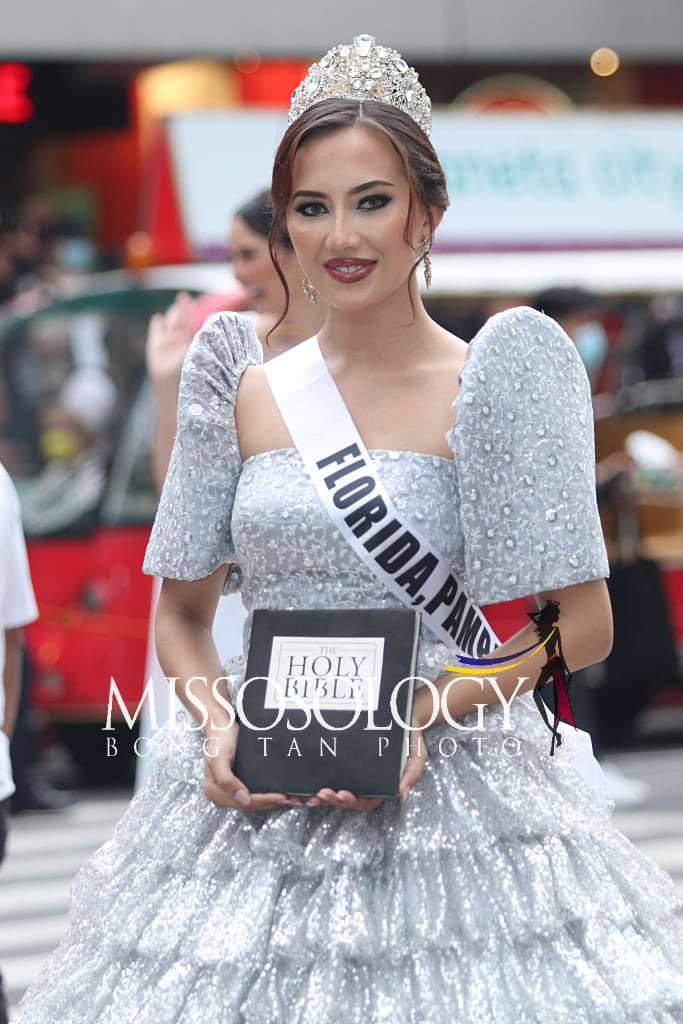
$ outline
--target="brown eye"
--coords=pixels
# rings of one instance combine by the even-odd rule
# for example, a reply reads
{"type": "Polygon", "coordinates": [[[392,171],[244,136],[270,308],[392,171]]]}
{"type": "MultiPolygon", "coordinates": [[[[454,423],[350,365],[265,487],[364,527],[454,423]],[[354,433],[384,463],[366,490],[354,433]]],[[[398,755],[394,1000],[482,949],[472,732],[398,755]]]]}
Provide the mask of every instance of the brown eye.
{"type": "Polygon", "coordinates": [[[312,217],[317,216],[327,211],[321,202],[303,202],[295,207],[296,212],[308,217],[312,217]]]}
{"type": "Polygon", "coordinates": [[[373,210],[380,209],[386,206],[390,202],[392,197],[382,194],[373,195],[367,196],[360,200],[359,205],[360,209],[373,210]]]}

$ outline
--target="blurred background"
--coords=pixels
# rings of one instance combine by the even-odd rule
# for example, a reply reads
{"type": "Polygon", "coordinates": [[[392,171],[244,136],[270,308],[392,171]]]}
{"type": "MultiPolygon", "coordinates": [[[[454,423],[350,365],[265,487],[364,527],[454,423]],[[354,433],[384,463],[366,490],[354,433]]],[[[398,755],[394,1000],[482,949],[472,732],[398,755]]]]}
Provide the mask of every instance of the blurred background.
{"type": "MultiPolygon", "coordinates": [[[[151,457],[153,417],[144,353],[150,315],[167,309],[180,289],[194,296],[221,293],[232,308],[248,308],[250,296],[235,280],[228,240],[231,215],[245,200],[266,186],[291,95],[310,63],[332,46],[366,32],[399,51],[418,72],[434,103],[434,142],[447,172],[451,207],[436,237],[428,307],[436,319],[469,341],[489,314],[511,305],[530,303],[558,318],[577,345],[592,384],[595,417],[599,500],[612,567],[611,590],[617,628],[614,653],[582,679],[601,750],[647,785],[631,801],[659,814],[656,827],[639,818],[633,827],[644,840],[675,835],[675,848],[662,849],[662,862],[681,880],[683,817],[679,783],[683,732],[683,214],[683,6],[679,0],[576,0],[572,3],[493,0],[381,0],[327,4],[301,0],[236,3],[121,0],[107,10],[86,0],[25,0],[4,18],[0,49],[0,456],[19,489],[40,619],[28,628],[19,772],[27,760],[49,788],[117,786],[127,800],[135,767],[132,730],[114,704],[118,756],[108,756],[103,731],[113,676],[130,715],[135,713],[144,686],[151,583],[139,570],[157,500],[151,457]]],[[[109,805],[86,801],[69,812],[96,823],[93,845],[107,834],[109,805]]],[[[500,635],[519,629],[526,608],[518,603],[489,610],[500,635]]],[[[23,817],[16,841],[27,856],[43,826],[23,817]]],[[[14,997],[43,954],[15,962],[14,997]]],[[[86,842],[61,869],[65,881],[86,855],[86,842]]],[[[10,862],[2,874],[16,886],[26,879],[10,862]]]]}

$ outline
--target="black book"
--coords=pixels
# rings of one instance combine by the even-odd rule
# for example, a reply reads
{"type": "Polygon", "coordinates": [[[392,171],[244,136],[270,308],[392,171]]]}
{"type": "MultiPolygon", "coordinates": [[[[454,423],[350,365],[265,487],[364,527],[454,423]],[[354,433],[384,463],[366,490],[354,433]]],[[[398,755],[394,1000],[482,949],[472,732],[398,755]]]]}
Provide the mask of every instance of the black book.
{"type": "Polygon", "coordinates": [[[395,796],[408,752],[411,718],[420,615],[407,609],[319,610],[258,610],[254,611],[242,704],[236,708],[239,730],[234,773],[253,792],[281,792],[309,796],[324,787],[348,790],[358,796],[395,796]],[[392,691],[396,708],[392,712],[392,691]]]}

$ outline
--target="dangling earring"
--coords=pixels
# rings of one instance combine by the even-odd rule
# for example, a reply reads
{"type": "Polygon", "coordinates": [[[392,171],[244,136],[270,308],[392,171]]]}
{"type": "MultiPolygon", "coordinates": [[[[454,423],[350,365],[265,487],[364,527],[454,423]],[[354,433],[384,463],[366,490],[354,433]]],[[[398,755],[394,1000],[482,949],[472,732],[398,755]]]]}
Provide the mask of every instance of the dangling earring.
{"type": "Polygon", "coordinates": [[[424,254],[423,263],[425,283],[427,289],[431,288],[432,278],[432,269],[430,255],[431,242],[429,236],[425,235],[423,239],[424,254]]]}
{"type": "Polygon", "coordinates": [[[305,274],[302,273],[302,288],[304,293],[311,303],[315,304],[317,301],[317,291],[307,278],[305,274]]]}

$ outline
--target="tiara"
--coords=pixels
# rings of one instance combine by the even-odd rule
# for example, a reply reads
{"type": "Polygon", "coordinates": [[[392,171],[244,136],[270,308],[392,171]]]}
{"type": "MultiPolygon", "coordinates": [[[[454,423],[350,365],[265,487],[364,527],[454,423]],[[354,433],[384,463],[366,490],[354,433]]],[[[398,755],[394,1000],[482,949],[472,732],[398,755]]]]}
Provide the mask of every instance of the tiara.
{"type": "Polygon", "coordinates": [[[292,123],[307,109],[314,104],[333,97],[375,100],[389,104],[405,112],[429,135],[431,130],[431,102],[414,69],[408,65],[397,51],[376,45],[374,37],[367,35],[356,36],[352,45],[340,45],[333,48],[318,62],[311,65],[304,79],[292,94],[288,124],[292,123]]]}

